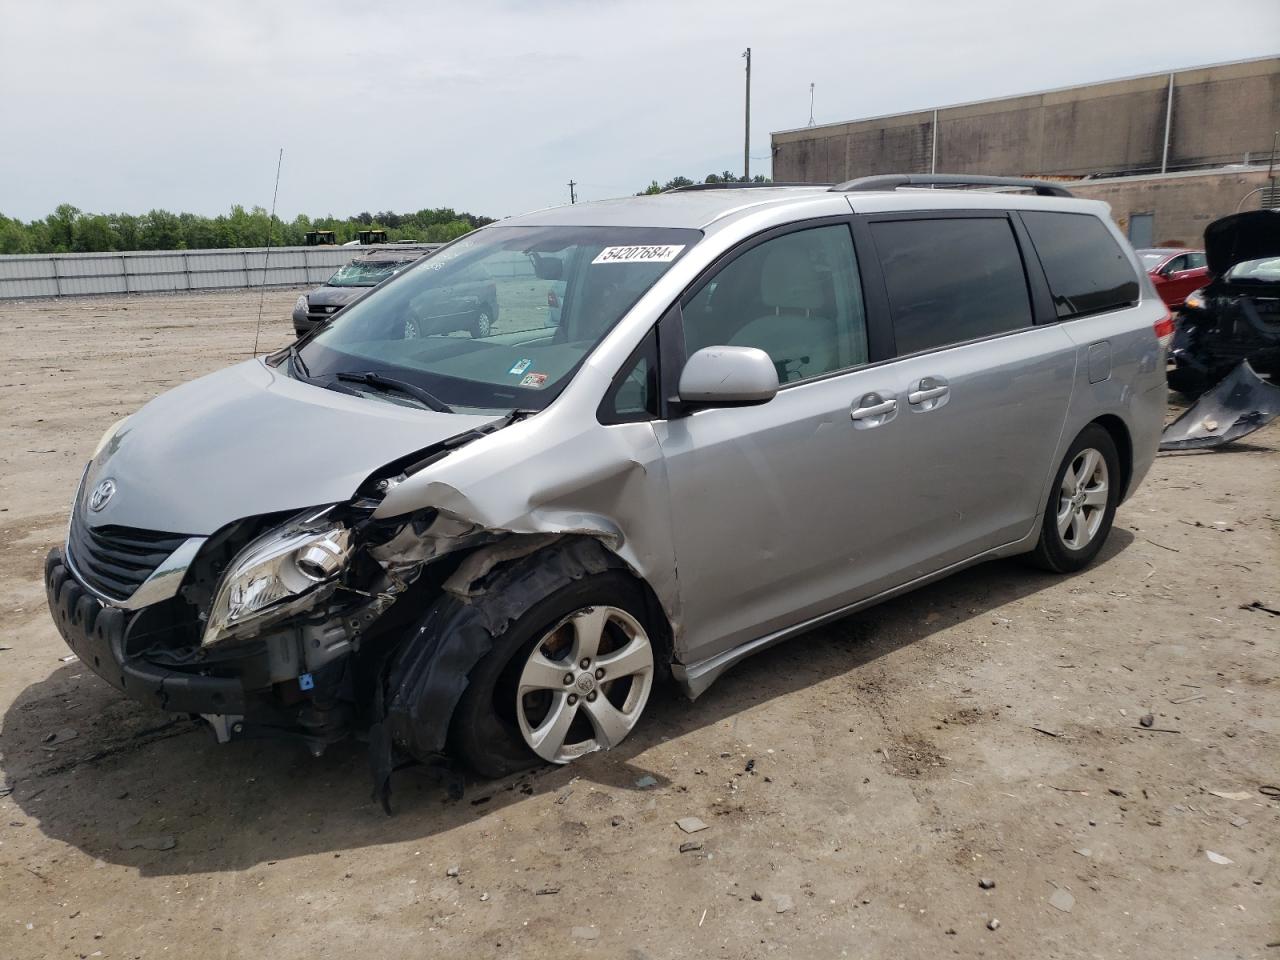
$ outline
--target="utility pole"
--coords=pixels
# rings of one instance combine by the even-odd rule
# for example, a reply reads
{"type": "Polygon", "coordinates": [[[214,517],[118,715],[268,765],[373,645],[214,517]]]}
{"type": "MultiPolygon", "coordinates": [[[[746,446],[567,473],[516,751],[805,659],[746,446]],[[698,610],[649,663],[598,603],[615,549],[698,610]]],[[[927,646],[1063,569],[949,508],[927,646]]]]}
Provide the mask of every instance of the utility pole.
{"type": "Polygon", "coordinates": [[[814,110],[814,93],[815,85],[812,81],[810,84],[810,113],[808,123],[808,127],[812,127],[815,126],[814,110]]]}
{"type": "Polygon", "coordinates": [[[745,118],[744,141],[744,181],[749,181],[750,177],[749,171],[750,155],[750,92],[751,70],[751,48],[748,47],[742,55],[746,61],[745,88],[745,118]]]}
{"type": "Polygon", "coordinates": [[[568,184],[570,191],[570,200],[571,204],[576,204],[576,195],[575,191],[576,181],[570,180],[568,184]]]}

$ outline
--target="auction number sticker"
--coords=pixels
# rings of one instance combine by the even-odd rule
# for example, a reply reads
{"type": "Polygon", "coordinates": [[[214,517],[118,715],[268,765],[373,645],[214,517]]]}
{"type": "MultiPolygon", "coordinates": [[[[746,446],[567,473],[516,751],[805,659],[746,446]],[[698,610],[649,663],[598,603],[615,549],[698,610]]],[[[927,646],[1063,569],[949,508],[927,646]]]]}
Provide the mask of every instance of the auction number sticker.
{"type": "Polygon", "coordinates": [[[532,364],[532,359],[524,358],[519,360],[509,369],[508,374],[517,376],[525,373],[532,364]]]}
{"type": "Polygon", "coordinates": [[[643,245],[641,246],[606,246],[592,262],[594,264],[654,262],[672,262],[684,248],[684,245],[643,245]]]}

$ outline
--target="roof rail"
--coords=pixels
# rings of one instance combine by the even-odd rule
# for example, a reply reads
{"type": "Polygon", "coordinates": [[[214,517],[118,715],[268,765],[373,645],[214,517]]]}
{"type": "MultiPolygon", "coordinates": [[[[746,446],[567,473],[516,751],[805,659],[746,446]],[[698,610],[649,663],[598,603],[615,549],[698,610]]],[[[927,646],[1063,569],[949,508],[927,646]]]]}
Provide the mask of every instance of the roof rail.
{"type": "Polygon", "coordinates": [[[674,192],[686,192],[721,189],[760,188],[783,187],[817,187],[828,186],[828,184],[818,183],[790,182],[747,182],[730,182],[696,183],[671,188],[662,191],[663,193],[674,192]]]}
{"type": "Polygon", "coordinates": [[[903,187],[983,186],[992,187],[1015,187],[1031,190],[1039,196],[1073,197],[1069,190],[1054,183],[1036,179],[964,174],[890,174],[864,177],[837,184],[829,188],[833,192],[856,192],[891,191],[903,187]]]}

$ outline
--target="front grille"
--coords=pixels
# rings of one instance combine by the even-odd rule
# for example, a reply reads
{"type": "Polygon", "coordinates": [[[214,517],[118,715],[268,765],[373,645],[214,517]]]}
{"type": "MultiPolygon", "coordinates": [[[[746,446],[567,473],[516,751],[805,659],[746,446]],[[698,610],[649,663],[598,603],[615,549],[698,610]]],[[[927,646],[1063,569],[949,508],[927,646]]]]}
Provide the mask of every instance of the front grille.
{"type": "Polygon", "coordinates": [[[106,597],[120,601],[127,600],[148,577],[186,540],[186,536],[111,525],[95,528],[88,526],[77,509],[72,517],[67,546],[68,555],[76,571],[87,586],[106,597]]]}

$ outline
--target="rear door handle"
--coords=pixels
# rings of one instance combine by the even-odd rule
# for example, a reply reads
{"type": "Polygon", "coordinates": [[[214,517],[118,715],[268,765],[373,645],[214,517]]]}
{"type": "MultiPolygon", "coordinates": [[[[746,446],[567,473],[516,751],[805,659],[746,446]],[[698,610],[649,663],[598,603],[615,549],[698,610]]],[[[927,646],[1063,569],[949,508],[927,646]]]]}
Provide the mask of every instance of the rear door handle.
{"type": "Polygon", "coordinates": [[[936,376],[922,378],[912,384],[907,396],[910,407],[914,412],[926,412],[937,408],[945,404],[949,398],[950,386],[944,378],[936,376]]]}
{"type": "Polygon", "coordinates": [[[925,401],[935,399],[943,396],[949,392],[949,388],[945,386],[939,386],[931,388],[916,390],[908,394],[908,402],[914,405],[920,404],[925,401]]]}

